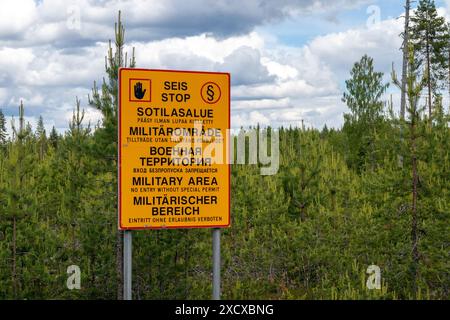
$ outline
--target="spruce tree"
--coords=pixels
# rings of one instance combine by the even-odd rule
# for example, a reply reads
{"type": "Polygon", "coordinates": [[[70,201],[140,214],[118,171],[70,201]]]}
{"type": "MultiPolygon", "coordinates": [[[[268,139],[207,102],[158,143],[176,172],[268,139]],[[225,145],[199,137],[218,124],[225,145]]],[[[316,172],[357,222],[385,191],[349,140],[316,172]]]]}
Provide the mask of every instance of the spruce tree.
{"type": "Polygon", "coordinates": [[[41,116],[40,115],[37,123],[36,132],[37,137],[40,138],[46,135],[46,133],[44,125],[43,117],[41,116]]]}
{"type": "Polygon", "coordinates": [[[53,126],[49,136],[49,142],[51,146],[56,149],[58,145],[59,136],[54,126],[53,126]]]}
{"type": "Polygon", "coordinates": [[[47,147],[47,140],[46,133],[44,125],[43,117],[39,115],[38,123],[37,121],[36,133],[35,133],[37,141],[37,145],[39,152],[39,159],[42,160],[46,151],[47,147]]]}

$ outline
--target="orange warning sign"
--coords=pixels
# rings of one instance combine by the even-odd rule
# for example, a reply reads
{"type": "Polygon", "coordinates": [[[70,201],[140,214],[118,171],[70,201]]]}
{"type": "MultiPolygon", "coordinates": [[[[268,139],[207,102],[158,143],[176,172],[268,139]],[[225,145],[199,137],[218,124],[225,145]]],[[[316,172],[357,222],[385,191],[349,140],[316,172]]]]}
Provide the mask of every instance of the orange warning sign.
{"type": "Polygon", "coordinates": [[[119,74],[119,229],[188,228],[215,227],[228,227],[230,223],[230,167],[228,159],[229,152],[230,104],[230,75],[225,73],[137,69],[121,68],[119,74]]]}

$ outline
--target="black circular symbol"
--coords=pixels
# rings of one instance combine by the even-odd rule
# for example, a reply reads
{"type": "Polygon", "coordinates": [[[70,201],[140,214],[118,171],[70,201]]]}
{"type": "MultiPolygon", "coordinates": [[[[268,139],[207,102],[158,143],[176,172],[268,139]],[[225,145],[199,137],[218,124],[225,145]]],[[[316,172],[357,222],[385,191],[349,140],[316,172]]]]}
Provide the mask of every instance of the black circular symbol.
{"type": "Polygon", "coordinates": [[[221,96],[221,92],[220,88],[216,83],[212,82],[207,82],[202,86],[201,91],[201,96],[204,102],[208,104],[214,104],[218,102],[220,100],[221,96]]]}

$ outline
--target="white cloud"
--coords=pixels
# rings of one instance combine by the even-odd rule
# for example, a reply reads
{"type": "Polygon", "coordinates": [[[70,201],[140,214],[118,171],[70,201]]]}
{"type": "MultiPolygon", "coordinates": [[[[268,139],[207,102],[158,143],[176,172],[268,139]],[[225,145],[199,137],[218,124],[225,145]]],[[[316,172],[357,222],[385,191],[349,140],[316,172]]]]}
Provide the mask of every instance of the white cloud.
{"type": "Polygon", "coordinates": [[[294,79],[299,75],[299,71],[295,68],[291,66],[286,64],[282,64],[278,62],[271,60],[267,57],[262,57],[261,62],[267,69],[270,75],[273,75],[277,77],[282,80],[285,80],[294,79]]]}
{"type": "Polygon", "coordinates": [[[249,115],[253,109],[261,112],[272,125],[298,125],[302,120],[308,124],[320,127],[326,124],[330,126],[340,126],[343,120],[342,113],[346,111],[346,106],[342,103],[341,99],[344,88],[344,80],[348,78],[351,67],[366,53],[374,58],[376,71],[385,72],[385,79],[389,82],[389,75],[393,61],[398,68],[400,64],[401,54],[399,50],[400,42],[401,21],[397,19],[385,20],[370,28],[362,27],[318,37],[302,47],[289,47],[275,43],[262,49],[264,65],[268,67],[269,73],[277,75],[277,80],[268,84],[245,86],[238,86],[233,89],[233,97],[244,100],[234,101],[235,109],[240,115],[236,119],[236,123],[244,123],[253,119],[249,115]],[[247,108],[247,116],[241,114],[247,108]],[[269,108],[272,102],[275,108],[269,108]]]}
{"type": "Polygon", "coordinates": [[[276,78],[274,76],[270,76],[266,67],[261,64],[261,54],[259,50],[247,46],[243,46],[238,48],[225,58],[223,63],[216,66],[216,68],[221,71],[229,72],[234,75],[231,79],[233,85],[240,85],[244,84],[247,85],[271,82],[276,78]]]}
{"type": "Polygon", "coordinates": [[[127,52],[136,47],[136,59],[139,67],[148,68],[227,71],[232,73],[232,126],[236,127],[260,124],[265,125],[298,125],[302,122],[320,127],[325,124],[338,127],[342,122],[342,113],[346,108],[340,100],[344,82],[354,62],[366,53],[374,57],[376,69],[389,74],[393,60],[399,67],[401,19],[385,20],[370,28],[363,26],[342,32],[322,35],[300,46],[281,44],[276,38],[252,31],[253,26],[270,22],[271,18],[266,14],[272,10],[281,17],[302,13],[288,13],[283,10],[300,8],[312,11],[325,8],[324,4],[335,7],[341,4],[356,5],[363,1],[291,1],[269,2],[259,0],[226,2],[222,1],[209,2],[208,7],[203,0],[193,1],[90,1],[86,0],[70,2],[44,0],[38,6],[32,1],[25,1],[23,21],[7,29],[0,24],[0,36],[4,30],[10,30],[9,37],[0,38],[0,105],[10,114],[16,113],[18,103],[24,99],[27,114],[35,120],[41,113],[45,120],[58,128],[64,128],[70,119],[76,96],[82,99],[82,104],[87,110],[87,117],[95,123],[99,118],[99,113],[87,106],[87,95],[94,80],[100,81],[104,73],[104,57],[107,47],[106,40],[114,35],[113,25],[117,9],[122,8],[126,26],[127,52]],[[68,7],[75,3],[80,7],[81,28],[76,30],[67,29],[68,7]],[[274,3],[282,3],[274,9],[274,3]]]}
{"type": "Polygon", "coordinates": [[[149,66],[153,64],[164,62],[170,65],[170,59],[167,59],[166,56],[181,56],[179,57],[194,56],[216,63],[223,63],[225,58],[234,52],[238,48],[245,46],[255,49],[261,50],[264,46],[264,39],[254,31],[249,34],[241,36],[235,36],[224,39],[218,39],[203,33],[195,36],[182,38],[170,38],[158,41],[142,42],[131,43],[130,46],[136,47],[136,57],[140,64],[144,66],[149,66]]]}
{"type": "Polygon", "coordinates": [[[233,111],[237,111],[240,110],[244,111],[258,109],[256,110],[273,109],[281,109],[294,107],[293,106],[290,98],[282,98],[280,99],[266,99],[244,100],[233,100],[233,111]]]}
{"type": "Polygon", "coordinates": [[[270,119],[265,115],[262,113],[258,111],[252,111],[250,112],[245,114],[241,114],[235,115],[231,117],[231,124],[233,128],[247,128],[250,126],[257,126],[255,125],[267,126],[271,125],[270,119]]]}
{"type": "Polygon", "coordinates": [[[24,76],[29,68],[30,63],[33,61],[34,57],[33,51],[28,48],[22,48],[18,49],[14,48],[6,48],[0,48],[0,86],[9,86],[16,85],[20,83],[20,79],[24,76]]]}
{"type": "Polygon", "coordinates": [[[10,0],[2,1],[1,5],[0,16],[0,38],[6,38],[13,37],[19,35],[19,36],[36,20],[37,16],[37,12],[35,2],[32,0],[22,0],[20,1],[10,0]]]}
{"type": "Polygon", "coordinates": [[[118,11],[121,10],[127,24],[128,39],[132,41],[148,41],[167,38],[193,36],[203,33],[211,34],[217,37],[225,38],[230,36],[247,34],[253,30],[256,26],[278,21],[294,16],[315,12],[345,8],[366,3],[368,0],[282,0],[276,1],[254,0],[211,0],[100,0],[96,1],[84,0],[63,1],[59,0],[43,0],[39,1],[27,0],[3,0],[0,15],[0,36],[8,36],[0,39],[0,43],[16,46],[42,45],[51,41],[57,47],[88,45],[111,36],[108,26],[113,23],[118,11]],[[67,26],[75,20],[81,28],[72,29],[67,26]]]}
{"type": "Polygon", "coordinates": [[[385,71],[388,65],[390,70],[391,62],[398,61],[401,56],[400,52],[401,42],[400,34],[402,31],[402,21],[399,19],[389,19],[380,22],[369,28],[365,27],[357,29],[353,29],[343,32],[330,34],[316,38],[308,46],[314,56],[324,61],[330,62],[334,70],[340,73],[348,73],[352,64],[360,59],[362,55],[367,54],[375,58],[375,60],[385,71]]]}

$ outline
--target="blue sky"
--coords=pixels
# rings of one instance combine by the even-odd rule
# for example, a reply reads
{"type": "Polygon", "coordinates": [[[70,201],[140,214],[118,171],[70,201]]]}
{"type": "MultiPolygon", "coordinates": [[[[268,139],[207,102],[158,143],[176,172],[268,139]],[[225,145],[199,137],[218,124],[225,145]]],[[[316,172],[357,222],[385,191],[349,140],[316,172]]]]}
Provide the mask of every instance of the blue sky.
{"type": "MultiPolygon", "coordinates": [[[[366,24],[367,19],[369,15],[367,12],[368,5],[363,5],[352,9],[332,12],[319,12],[315,14],[290,18],[276,24],[259,27],[256,29],[271,34],[275,36],[284,44],[292,46],[301,46],[319,36],[335,32],[341,32],[351,28],[360,27],[366,24]]],[[[381,18],[385,19],[388,17],[398,16],[401,12],[401,8],[397,5],[393,7],[392,3],[396,1],[373,1],[368,3],[380,6],[380,10],[381,18]]]]}
{"type": "MultiPolygon", "coordinates": [[[[383,20],[395,18],[403,15],[404,11],[402,4],[403,1],[395,0],[373,0],[357,7],[346,10],[339,10],[332,12],[325,11],[314,14],[287,19],[279,23],[257,27],[258,31],[269,33],[275,36],[284,44],[292,46],[301,46],[319,36],[335,32],[341,32],[352,28],[365,27],[368,17],[374,12],[369,9],[371,5],[380,7],[380,18],[383,20]]],[[[446,7],[445,1],[435,1],[437,7],[446,7]]]]}
{"type": "MultiPolygon", "coordinates": [[[[104,75],[104,57],[108,40],[114,36],[114,23],[118,9],[122,10],[126,30],[127,50],[136,47],[137,66],[145,68],[222,71],[232,72],[232,124],[234,128],[257,124],[279,126],[299,125],[302,120],[310,126],[321,127],[325,124],[336,127],[341,126],[346,108],[341,101],[345,81],[353,64],[364,54],[374,57],[376,69],[385,73],[388,82],[392,63],[399,67],[401,59],[399,34],[402,26],[403,1],[383,0],[214,0],[75,0],[71,1],[53,0],[3,0],[0,15],[0,107],[8,117],[16,115],[20,99],[24,101],[28,121],[34,126],[39,115],[43,116],[48,129],[54,126],[61,132],[66,129],[77,97],[81,99],[88,120],[95,124],[101,116],[87,105],[87,97],[94,80],[100,81],[104,75]]],[[[441,13],[447,15],[447,1],[436,1],[441,13]]],[[[389,94],[393,94],[394,102],[398,100],[398,92],[392,87],[389,94]]]]}

